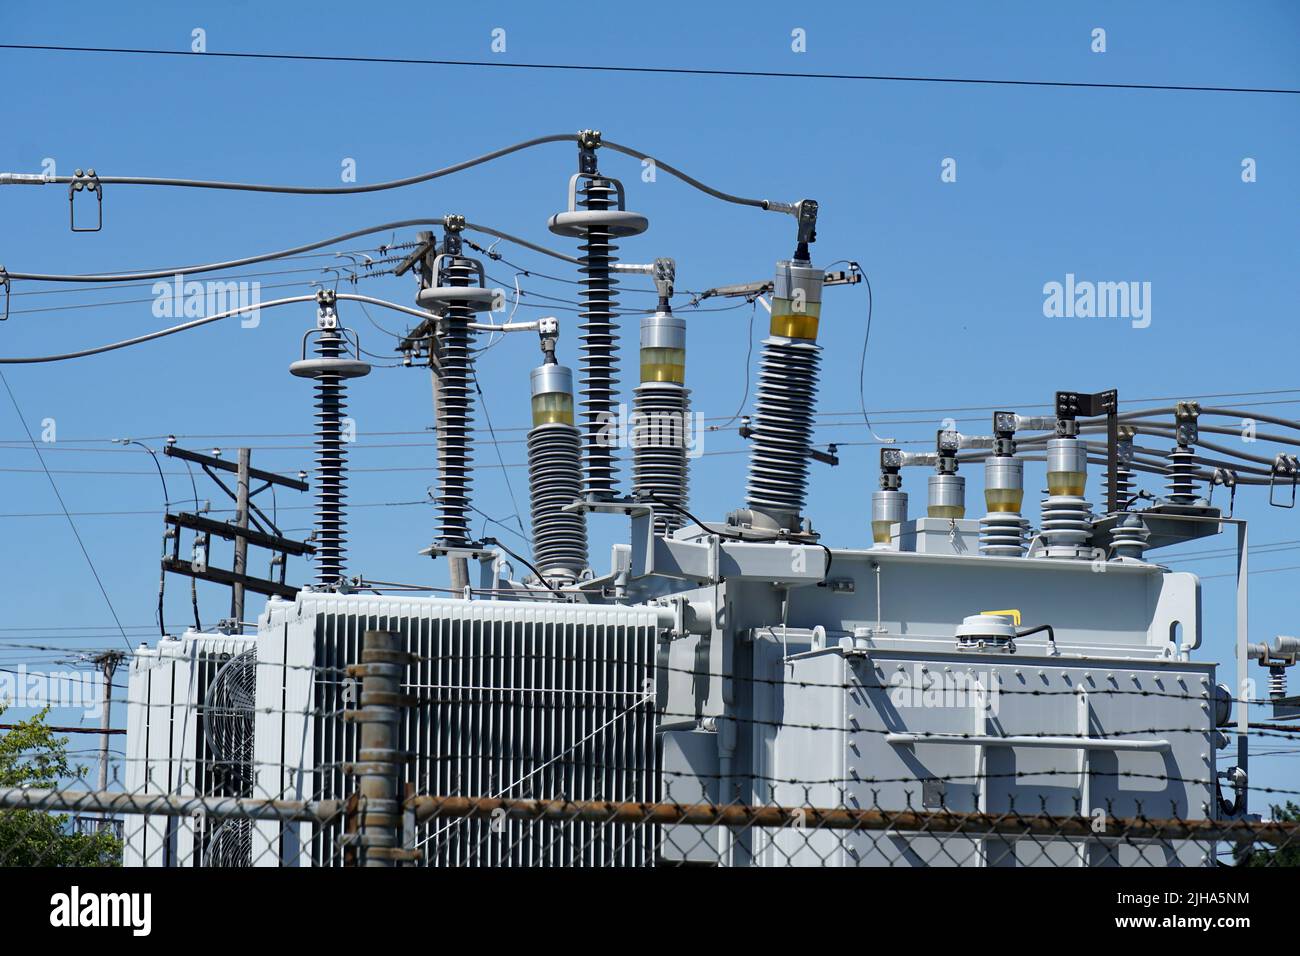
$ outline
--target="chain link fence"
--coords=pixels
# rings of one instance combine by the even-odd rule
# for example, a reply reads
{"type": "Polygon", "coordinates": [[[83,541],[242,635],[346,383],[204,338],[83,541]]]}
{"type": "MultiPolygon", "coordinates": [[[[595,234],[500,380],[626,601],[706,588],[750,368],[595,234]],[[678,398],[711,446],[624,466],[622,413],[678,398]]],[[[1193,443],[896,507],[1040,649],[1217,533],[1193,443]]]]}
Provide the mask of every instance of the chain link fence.
{"type": "Polygon", "coordinates": [[[167,866],[194,867],[309,866],[762,866],[1041,867],[1300,866],[1300,806],[1274,806],[1264,820],[1193,818],[1156,793],[1127,816],[1077,801],[1074,814],[1052,814],[1042,797],[1003,795],[997,808],[948,805],[941,779],[915,781],[939,794],[939,806],[887,806],[860,799],[858,789],[827,788],[828,781],[781,781],[766,800],[711,800],[699,780],[664,770],[654,752],[635,741],[662,716],[643,674],[608,699],[564,685],[552,674],[548,701],[523,705],[505,678],[436,688],[410,670],[417,660],[399,634],[368,630],[351,657],[359,663],[302,664],[257,659],[250,640],[182,655],[162,669],[133,674],[123,778],[104,791],[72,767],[49,780],[50,753],[12,753],[0,760],[0,866],[167,866]],[[805,783],[803,800],[790,801],[791,784],[805,783]]]}
{"type": "Polygon", "coordinates": [[[123,863],[124,840],[173,848],[155,861],[174,866],[209,867],[282,866],[282,840],[298,827],[333,836],[345,866],[455,865],[466,866],[1007,866],[1300,866],[1300,824],[1283,821],[1228,821],[1033,814],[895,810],[872,808],[585,800],[419,795],[403,800],[394,825],[387,804],[376,808],[363,797],[346,801],[305,801],[111,792],[61,787],[0,789],[0,866],[114,866],[123,863]]]}

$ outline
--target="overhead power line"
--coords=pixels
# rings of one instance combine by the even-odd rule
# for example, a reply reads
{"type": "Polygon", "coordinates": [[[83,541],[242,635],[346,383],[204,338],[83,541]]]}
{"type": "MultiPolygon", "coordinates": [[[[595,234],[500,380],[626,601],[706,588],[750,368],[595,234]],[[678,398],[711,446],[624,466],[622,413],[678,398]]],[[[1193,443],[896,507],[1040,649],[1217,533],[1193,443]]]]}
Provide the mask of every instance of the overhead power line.
{"type": "MultiPolygon", "coordinates": [[[[390,259],[372,260],[371,254],[382,255],[408,244],[404,243],[393,246],[311,253],[278,257],[278,261],[313,259],[325,259],[338,264],[322,266],[311,266],[298,269],[286,269],[261,272],[236,273],[213,277],[218,280],[247,279],[305,273],[321,273],[339,269],[359,268],[365,270],[375,265],[386,264],[390,259]],[[368,260],[357,265],[348,260],[348,256],[364,256],[368,260]]],[[[148,281],[96,285],[87,290],[80,287],[43,289],[14,290],[10,293],[15,299],[26,296],[42,296],[76,294],[88,291],[96,292],[119,289],[140,288],[152,288],[155,283],[148,281]]],[[[392,257],[390,261],[401,262],[401,257],[392,257]]]]}
{"type": "MultiPolygon", "coordinates": [[[[238,433],[186,433],[133,436],[143,440],[163,440],[173,437],[179,440],[198,441],[245,442],[250,439],[287,439],[312,437],[313,432],[242,432],[238,433]]],[[[373,437],[428,436],[431,442],[395,443],[354,442],[349,445],[350,449],[388,447],[426,447],[434,443],[432,426],[421,429],[367,431],[367,435],[373,437]]],[[[81,452],[122,452],[124,448],[68,448],[69,445],[98,443],[116,444],[121,436],[59,438],[58,444],[44,449],[48,451],[81,452]]],[[[1262,391],[1135,398],[1133,402],[1149,402],[1203,399],[1213,397],[1247,397],[1259,395],[1294,394],[1300,389],[1275,389],[1262,391]]],[[[1046,408],[1051,406],[1046,403],[1003,402],[985,406],[966,406],[952,410],[986,410],[1046,408]]],[[[876,408],[867,412],[873,417],[930,412],[940,413],[948,409],[876,408]]],[[[882,424],[893,425],[931,424],[933,419],[882,419],[882,424]]],[[[813,418],[859,416],[861,412],[857,409],[850,411],[818,411],[813,418]]],[[[304,445],[255,445],[254,448],[285,450],[308,450],[315,446],[304,445]]],[[[28,447],[26,438],[0,439],[0,450],[8,446],[28,447]]],[[[495,426],[498,433],[529,431],[533,426],[529,424],[516,426],[495,426]]],[[[1300,399],[1276,399],[1246,404],[1255,405],[1300,404],[1300,399]]],[[[820,423],[826,427],[846,427],[861,426],[863,422],[845,422],[828,421],[820,423]]],[[[705,415],[703,421],[728,421],[740,416],[719,415],[713,416],[705,415]]],[[[982,418],[956,418],[960,422],[986,420],[982,418]]]]}
{"type": "Polygon", "coordinates": [[[124,272],[93,274],[44,274],[7,271],[8,278],[18,280],[56,282],[99,283],[137,281],[171,278],[177,275],[186,275],[220,271],[273,260],[295,258],[301,254],[359,237],[408,227],[438,225],[444,220],[424,218],[389,222],[349,232],[287,249],[227,261],[185,266],[178,266],[140,272],[124,272]]]}
{"type": "Polygon", "coordinates": [[[0,382],[4,387],[49,483],[95,581],[128,649],[132,646],[129,641],[104,584],[86,547],[75,522],[59,490],[57,483],[47,467],[38,444],[33,437],[14,393],[2,369],[0,371],[0,382]]]}
{"type": "Polygon", "coordinates": [[[476,60],[223,51],[195,52],[187,50],[30,44],[0,44],[0,48],[36,52],[110,54],[154,57],[178,57],[196,59],[220,59],[483,68],[502,70],[623,73],[628,74],[727,77],[869,82],[1149,91],[1298,95],[1300,90],[1290,88],[1049,80],[816,72],[531,62],[509,62],[476,60]]]}

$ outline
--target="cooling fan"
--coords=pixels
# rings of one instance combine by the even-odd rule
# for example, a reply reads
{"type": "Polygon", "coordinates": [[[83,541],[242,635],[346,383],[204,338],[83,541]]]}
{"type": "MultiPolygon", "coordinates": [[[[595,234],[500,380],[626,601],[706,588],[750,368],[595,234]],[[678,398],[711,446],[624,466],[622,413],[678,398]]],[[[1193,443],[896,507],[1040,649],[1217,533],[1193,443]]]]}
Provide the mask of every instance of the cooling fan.
{"type": "Polygon", "coordinates": [[[253,779],[254,702],[257,664],[255,650],[251,648],[227,660],[213,677],[205,695],[204,722],[204,735],[212,756],[213,768],[226,791],[224,796],[251,796],[253,779]]]}
{"type": "Polygon", "coordinates": [[[252,867],[252,821],[245,819],[229,819],[224,822],[213,832],[204,852],[203,866],[210,868],[252,867]]]}

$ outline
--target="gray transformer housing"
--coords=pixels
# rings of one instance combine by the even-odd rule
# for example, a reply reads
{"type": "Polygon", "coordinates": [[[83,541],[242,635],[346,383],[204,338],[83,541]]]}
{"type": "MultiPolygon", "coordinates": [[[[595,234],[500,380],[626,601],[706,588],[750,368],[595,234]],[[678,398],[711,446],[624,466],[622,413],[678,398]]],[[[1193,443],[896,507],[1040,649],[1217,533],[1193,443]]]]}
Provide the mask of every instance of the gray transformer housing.
{"type": "MultiPolygon", "coordinates": [[[[1200,818],[1219,816],[1214,753],[1228,741],[1217,729],[1215,666],[1188,659],[1201,642],[1199,579],[1150,564],[990,557],[965,548],[960,530],[947,554],[882,550],[834,551],[828,580],[811,583],[729,580],[678,596],[717,610],[707,633],[679,634],[660,652],[661,768],[665,800],[861,809],[1200,818]],[[1050,623],[1055,640],[1040,632],[1006,647],[960,647],[954,632],[969,614],[1019,609],[1025,628],[1050,623]]],[[[1025,840],[858,830],[806,831],[666,826],[661,842],[663,860],[741,865],[1214,865],[1203,844],[1025,840]]]]}

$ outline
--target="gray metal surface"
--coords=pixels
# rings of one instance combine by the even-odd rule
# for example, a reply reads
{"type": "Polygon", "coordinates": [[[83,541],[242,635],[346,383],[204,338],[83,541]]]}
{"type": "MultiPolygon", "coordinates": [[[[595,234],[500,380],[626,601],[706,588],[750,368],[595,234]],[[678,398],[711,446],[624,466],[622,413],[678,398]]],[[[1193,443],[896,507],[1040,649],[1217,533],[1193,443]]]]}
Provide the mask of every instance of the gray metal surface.
{"type": "MultiPolygon", "coordinates": [[[[1113,817],[1161,813],[1200,820],[1214,814],[1213,754],[1220,738],[1202,704],[1213,687],[1213,665],[1171,661],[1126,662],[1120,675],[1105,661],[1067,661],[1039,656],[939,655],[916,651],[875,649],[862,655],[835,648],[789,660],[771,633],[754,642],[755,676],[785,680],[779,703],[757,695],[752,753],[753,777],[819,781],[838,776],[840,784],[775,782],[764,795],[770,802],[857,807],[916,808],[1090,816],[1096,808],[1113,817]],[[942,781],[939,794],[925,792],[926,781],[942,781]],[[842,732],[813,732],[812,725],[844,728],[842,732]]],[[[1118,842],[949,837],[852,835],[847,838],[755,830],[739,849],[755,864],[960,866],[1089,865],[1103,859],[1132,863],[1151,850],[1118,842]]],[[[1204,844],[1168,842],[1164,864],[1174,866],[1213,866],[1215,858],[1204,844]]]]}

